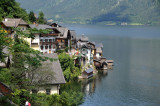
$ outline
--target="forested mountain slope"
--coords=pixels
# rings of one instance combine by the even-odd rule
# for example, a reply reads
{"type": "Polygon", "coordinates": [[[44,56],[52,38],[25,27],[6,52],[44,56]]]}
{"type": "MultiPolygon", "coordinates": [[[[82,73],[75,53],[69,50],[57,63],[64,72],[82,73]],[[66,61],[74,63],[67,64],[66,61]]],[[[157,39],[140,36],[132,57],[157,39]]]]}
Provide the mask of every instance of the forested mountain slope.
{"type": "Polygon", "coordinates": [[[52,19],[56,21],[75,23],[120,23],[124,22],[131,23],[152,24],[155,24],[160,23],[160,7],[157,2],[159,0],[15,0],[22,4],[21,5],[21,6],[29,11],[32,10],[37,13],[40,11],[43,11],[47,17],[52,19]]]}

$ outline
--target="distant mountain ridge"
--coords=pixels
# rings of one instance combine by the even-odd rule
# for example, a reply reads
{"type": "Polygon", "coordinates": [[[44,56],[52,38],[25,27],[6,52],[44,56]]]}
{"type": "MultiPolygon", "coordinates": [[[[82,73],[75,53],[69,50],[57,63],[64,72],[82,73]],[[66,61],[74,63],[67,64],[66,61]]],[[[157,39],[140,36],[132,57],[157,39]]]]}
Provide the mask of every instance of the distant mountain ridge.
{"type": "Polygon", "coordinates": [[[128,23],[132,24],[136,23],[143,24],[160,24],[160,8],[157,2],[157,0],[15,0],[20,3],[23,8],[27,9],[27,11],[33,10],[34,12],[38,13],[39,11],[43,11],[46,15],[48,19],[53,19],[54,21],[70,23],[94,23],[113,24],[128,23]]]}

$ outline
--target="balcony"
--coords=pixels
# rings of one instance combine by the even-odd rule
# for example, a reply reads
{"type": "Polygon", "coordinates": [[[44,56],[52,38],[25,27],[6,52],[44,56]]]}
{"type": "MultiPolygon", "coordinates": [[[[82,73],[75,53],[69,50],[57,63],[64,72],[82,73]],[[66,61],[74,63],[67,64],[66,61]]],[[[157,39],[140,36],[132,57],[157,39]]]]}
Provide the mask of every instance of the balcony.
{"type": "Polygon", "coordinates": [[[48,34],[41,34],[41,38],[43,35],[43,37],[48,36],[58,36],[58,34],[56,33],[50,33],[48,34]]]}
{"type": "Polygon", "coordinates": [[[31,46],[38,46],[38,43],[31,43],[31,46]]]}
{"type": "Polygon", "coordinates": [[[58,42],[56,41],[44,41],[46,42],[40,41],[40,45],[44,45],[48,44],[49,45],[53,44],[57,45],[58,42]]]}

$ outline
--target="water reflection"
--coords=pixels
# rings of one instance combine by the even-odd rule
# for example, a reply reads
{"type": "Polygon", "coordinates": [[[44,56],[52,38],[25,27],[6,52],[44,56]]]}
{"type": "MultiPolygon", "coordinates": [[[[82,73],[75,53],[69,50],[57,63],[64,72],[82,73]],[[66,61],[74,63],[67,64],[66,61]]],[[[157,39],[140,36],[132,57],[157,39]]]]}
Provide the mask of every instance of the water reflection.
{"type": "Polygon", "coordinates": [[[93,78],[87,79],[81,79],[82,88],[82,92],[84,92],[85,96],[88,96],[94,94],[96,87],[96,82],[99,83],[101,82],[102,78],[106,77],[108,74],[108,70],[98,70],[98,72],[93,78]]]}
{"type": "Polygon", "coordinates": [[[107,58],[108,59],[113,59],[115,63],[114,70],[108,71],[108,72],[107,76],[103,76],[103,74],[98,74],[96,78],[95,77],[96,83],[95,84],[96,88],[95,89],[95,93],[86,97],[86,101],[82,105],[86,106],[107,105],[156,105],[160,104],[160,98],[159,100],[160,92],[160,64],[159,66],[160,60],[160,40],[158,39],[149,39],[122,37],[98,36],[100,37],[93,36],[91,39],[98,42],[102,41],[105,46],[104,47],[104,54],[107,58]],[[100,101],[102,101],[98,104],[96,104],[100,101]]]}
{"type": "Polygon", "coordinates": [[[134,105],[138,105],[159,106],[160,104],[160,48],[160,27],[102,27],[96,26],[92,27],[86,26],[81,27],[77,26],[79,27],[74,27],[77,32],[81,34],[80,32],[86,33],[91,41],[98,42],[102,42],[104,46],[103,56],[104,56],[108,59],[113,59],[115,64],[114,69],[107,72],[108,74],[102,75],[104,74],[98,74],[95,78],[88,82],[85,84],[90,84],[87,89],[84,83],[82,86],[84,92],[86,88],[87,90],[85,101],[81,106],[104,106],[109,105],[116,106],[123,105],[127,106],[134,105]],[[92,89],[92,82],[94,82],[94,89],[92,89]]]}

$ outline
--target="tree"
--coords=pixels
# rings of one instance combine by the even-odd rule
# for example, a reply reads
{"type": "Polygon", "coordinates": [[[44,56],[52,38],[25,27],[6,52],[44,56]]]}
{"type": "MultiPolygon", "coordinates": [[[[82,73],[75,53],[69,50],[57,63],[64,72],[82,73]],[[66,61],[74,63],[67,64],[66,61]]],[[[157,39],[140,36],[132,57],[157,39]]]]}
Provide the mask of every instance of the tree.
{"type": "Polygon", "coordinates": [[[22,8],[20,6],[15,0],[1,0],[0,3],[0,19],[7,17],[10,18],[21,18],[25,20],[25,21],[29,21],[27,12],[22,8]]]}
{"type": "MultiPolygon", "coordinates": [[[[53,59],[46,57],[42,56],[40,52],[35,50],[31,48],[27,41],[24,40],[24,38],[29,37],[29,38],[33,38],[34,37],[33,34],[35,30],[34,28],[34,31],[30,30],[29,29],[30,33],[24,32],[23,32],[19,29],[15,28],[14,30],[16,31],[16,36],[13,44],[10,50],[10,51],[12,55],[12,63],[10,69],[10,70],[12,74],[12,78],[13,76],[11,83],[12,81],[13,88],[24,89],[32,90],[32,87],[37,87],[37,84],[44,84],[44,82],[48,81],[52,78],[48,79],[46,78],[49,77],[53,77],[53,72],[52,74],[51,69],[48,69],[48,71],[44,70],[48,68],[42,68],[42,64],[41,63],[48,60],[53,61],[53,59]],[[39,83],[40,82],[42,83],[39,83]]],[[[48,65],[47,63],[46,67],[48,65]]],[[[43,32],[45,32],[44,30],[43,32]]],[[[46,32],[48,32],[47,30],[46,32]]],[[[42,33],[42,30],[41,31],[42,33]]]]}
{"type": "Polygon", "coordinates": [[[70,82],[68,81],[77,79],[80,74],[81,70],[77,67],[75,67],[74,63],[73,58],[71,58],[68,54],[64,53],[60,53],[58,56],[60,62],[63,72],[64,76],[66,80],[66,81],[70,82]]]}
{"type": "Polygon", "coordinates": [[[36,18],[33,11],[30,11],[29,16],[29,21],[33,23],[36,22],[36,18]]]}
{"type": "Polygon", "coordinates": [[[9,47],[10,44],[11,46],[12,39],[11,39],[7,37],[7,32],[6,34],[5,30],[3,30],[0,26],[0,62],[5,62],[5,59],[7,55],[8,54],[4,53],[3,49],[4,51],[4,48],[9,47]]]}
{"type": "Polygon", "coordinates": [[[41,10],[41,12],[39,12],[38,23],[40,24],[44,24],[45,22],[44,18],[44,14],[41,10]]]}

